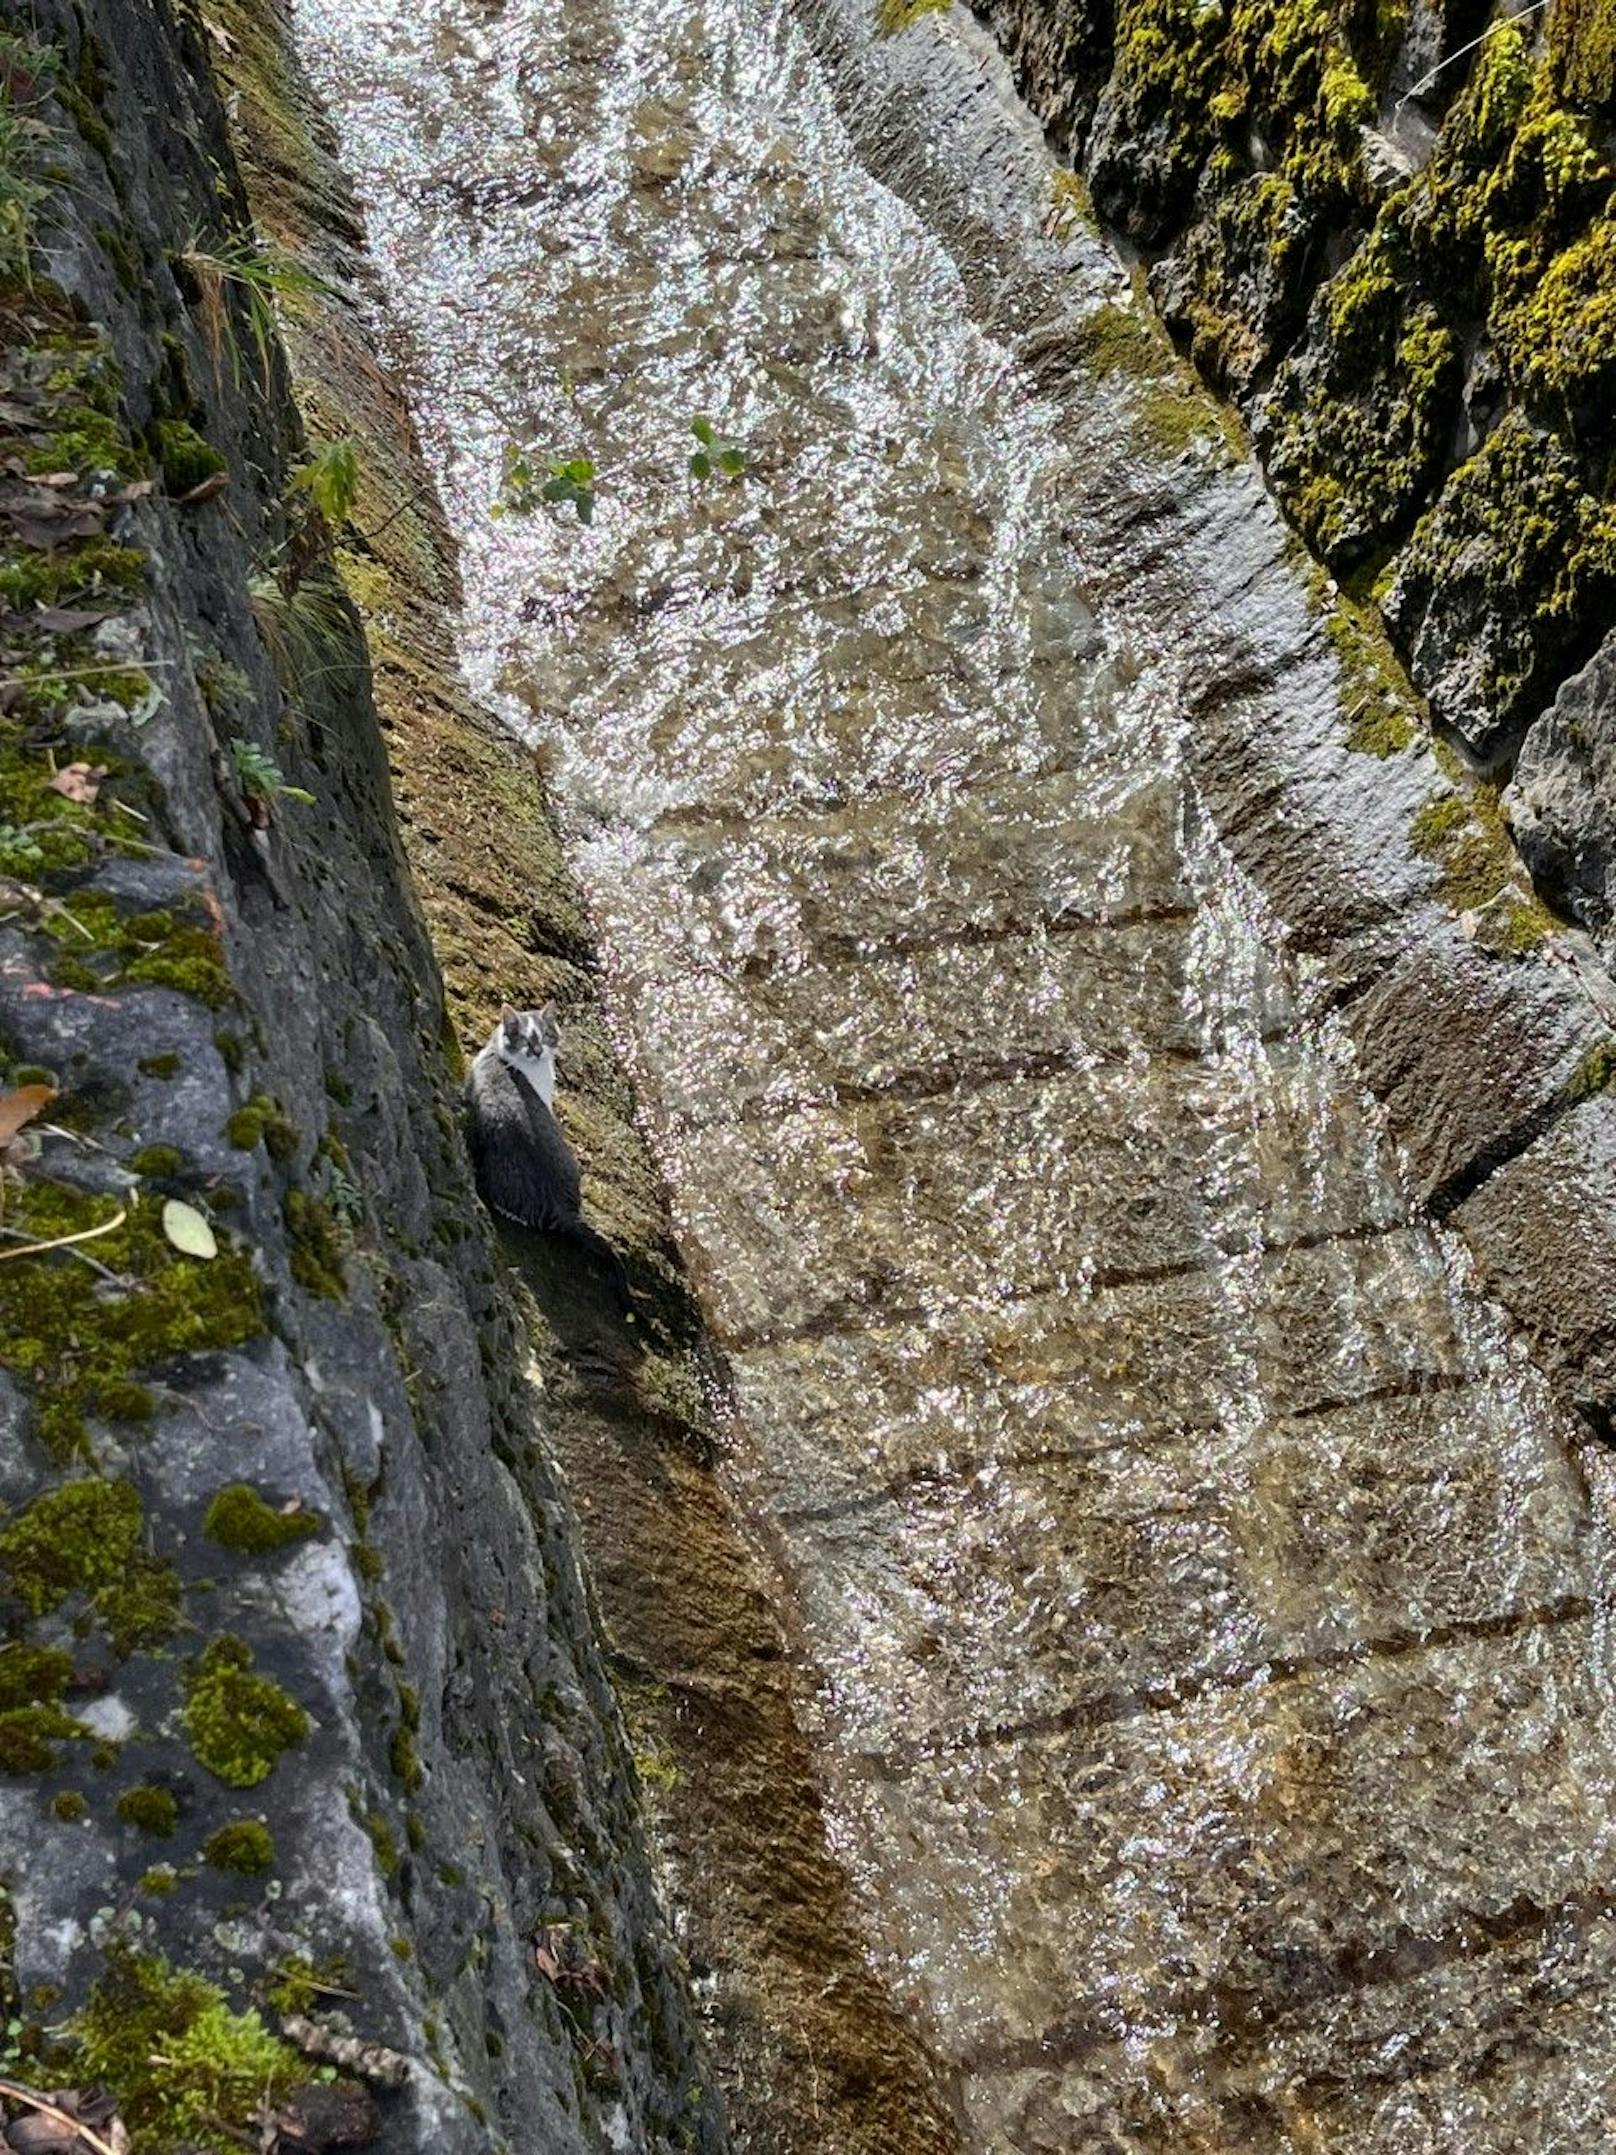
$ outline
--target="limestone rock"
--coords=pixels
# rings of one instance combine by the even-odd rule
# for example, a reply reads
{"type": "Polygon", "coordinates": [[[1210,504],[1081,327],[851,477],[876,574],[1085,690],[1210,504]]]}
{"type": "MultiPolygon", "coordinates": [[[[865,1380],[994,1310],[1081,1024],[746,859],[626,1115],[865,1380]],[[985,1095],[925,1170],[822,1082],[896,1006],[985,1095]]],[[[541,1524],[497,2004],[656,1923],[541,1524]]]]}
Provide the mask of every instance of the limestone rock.
{"type": "Polygon", "coordinates": [[[1563,684],[1554,702],[1528,731],[1504,805],[1521,851],[1544,893],[1597,936],[1607,933],[1616,914],[1616,632],[1612,632],[1586,666],[1563,684]]]}

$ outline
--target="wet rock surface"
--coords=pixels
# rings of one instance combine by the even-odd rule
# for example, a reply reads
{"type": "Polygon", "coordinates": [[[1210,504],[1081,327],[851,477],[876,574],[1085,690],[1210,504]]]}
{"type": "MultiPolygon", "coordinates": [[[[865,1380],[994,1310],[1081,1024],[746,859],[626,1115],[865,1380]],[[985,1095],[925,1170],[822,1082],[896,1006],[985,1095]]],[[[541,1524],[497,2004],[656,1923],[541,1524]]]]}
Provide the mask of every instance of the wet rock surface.
{"type": "Polygon", "coordinates": [[[1616,667],[1616,642],[1609,637],[1589,664],[1563,684],[1552,706],[1529,730],[1505,803],[1517,842],[1539,885],[1576,918],[1604,937],[1616,916],[1616,667]]]}
{"type": "Polygon", "coordinates": [[[734,1385],[727,1486],[757,1521],[804,1671],[816,1767],[879,1966],[944,2066],[966,2147],[1504,2148],[1612,2127],[1604,1878],[1613,1748],[1603,1594],[1609,1531],[1604,1310],[1524,1285],[1567,1276],[1584,1205],[1608,1215],[1599,1079],[1609,1028],[1520,877],[1490,793],[1467,787],[1421,741],[1384,648],[1316,578],[1073,202],[985,44],[955,15],[878,43],[858,10],[482,12],[445,2],[423,20],[314,10],[309,46],[370,208],[402,357],[465,556],[469,663],[511,722],[544,742],[568,841],[603,927],[611,1001],[672,1191],[675,1225],[734,1385]],[[488,517],[507,440],[594,463],[596,514],[488,517]],[[693,413],[745,445],[744,483],[686,487],[682,463],[693,413]],[[1479,1272],[1539,1351],[1537,1368],[1430,1212],[1464,1225],[1479,1272]]]}
{"type": "Polygon", "coordinates": [[[633,1769],[576,1554],[575,1518],[536,1411],[520,1325],[463,1157],[441,983],[402,858],[364,644],[323,524],[291,477],[311,453],[253,277],[292,277],[247,216],[205,50],[228,32],[112,1],[28,10],[32,110],[47,167],[33,277],[5,287],[6,454],[59,509],[9,521],[3,776],[9,855],[0,998],[8,1083],[53,1082],[43,1144],[7,1187],[0,1540],[4,1750],[0,1757],[0,1992],[22,2078],[104,2081],[138,2146],[260,2144],[260,2103],[282,2116],[278,2145],[454,2149],[724,2146],[679,1960],[655,1897],[640,1835],[633,1769]],[[88,805],[49,783],[70,762],[101,775],[88,805]],[[548,1936],[569,1941],[561,1982],[536,1951],[548,1936]],[[189,1209],[183,1249],[165,1225],[172,1203],[189,1209]],[[69,603],[40,610],[47,574],[69,603]]]}

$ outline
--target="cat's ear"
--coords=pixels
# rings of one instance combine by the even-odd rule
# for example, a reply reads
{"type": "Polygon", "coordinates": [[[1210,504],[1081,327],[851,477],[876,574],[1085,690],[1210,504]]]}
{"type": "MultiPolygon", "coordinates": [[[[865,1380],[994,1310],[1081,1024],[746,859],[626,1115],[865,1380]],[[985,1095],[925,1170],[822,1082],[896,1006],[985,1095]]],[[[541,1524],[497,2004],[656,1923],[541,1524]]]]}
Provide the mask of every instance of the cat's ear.
{"type": "Polygon", "coordinates": [[[520,1041],[522,1029],[521,1014],[509,1006],[505,1005],[501,1008],[500,1027],[504,1040],[510,1044],[516,1044],[520,1041]]]}

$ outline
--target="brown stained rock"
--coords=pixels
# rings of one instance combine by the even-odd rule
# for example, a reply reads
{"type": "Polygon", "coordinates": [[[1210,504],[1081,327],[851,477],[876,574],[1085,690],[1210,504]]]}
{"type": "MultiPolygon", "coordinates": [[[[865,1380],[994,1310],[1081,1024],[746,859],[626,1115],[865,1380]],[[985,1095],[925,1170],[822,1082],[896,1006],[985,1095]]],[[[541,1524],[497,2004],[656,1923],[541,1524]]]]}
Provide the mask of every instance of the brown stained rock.
{"type": "Polygon", "coordinates": [[[380,2133],[382,2120],[377,2104],[367,2089],[351,2080],[332,2083],[314,2082],[296,2092],[277,2112],[274,2120],[281,2147],[291,2155],[322,2155],[326,2150],[369,2146],[380,2133]]]}

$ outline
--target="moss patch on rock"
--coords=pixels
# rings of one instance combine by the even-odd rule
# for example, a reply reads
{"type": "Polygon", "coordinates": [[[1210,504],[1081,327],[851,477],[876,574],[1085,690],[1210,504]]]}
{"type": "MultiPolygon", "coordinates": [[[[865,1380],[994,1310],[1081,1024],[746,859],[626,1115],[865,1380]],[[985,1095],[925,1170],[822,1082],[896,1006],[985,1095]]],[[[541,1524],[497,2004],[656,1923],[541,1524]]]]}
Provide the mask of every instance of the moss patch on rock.
{"type": "Polygon", "coordinates": [[[217,1986],[156,1956],[140,1957],[121,1947],[110,1951],[106,1971],[70,2027],[80,2077],[106,2086],[137,2143],[158,2152],[187,2146],[220,2151],[236,2147],[265,2101],[273,2105],[311,2077],[304,2059],[269,2032],[256,2011],[234,2012],[217,1986]]]}
{"type": "Polygon", "coordinates": [[[43,1493],[0,1530],[0,1583],[35,1619],[82,1598],[120,1655],[165,1642],[177,1624],[182,1597],[174,1567],[152,1556],[145,1547],[143,1510],[137,1491],[128,1483],[95,1477],[69,1482],[43,1493]]]}
{"type": "MultiPolygon", "coordinates": [[[[136,1196],[126,1201],[124,1221],[96,1238],[94,1251],[119,1284],[104,1293],[89,1293],[84,1270],[67,1251],[16,1260],[0,1268],[0,1364],[32,1392],[37,1434],[61,1456],[83,1449],[87,1414],[127,1414],[134,1403],[131,1382],[182,1355],[237,1346],[264,1329],[260,1287],[249,1256],[222,1238],[218,1255],[206,1263],[179,1254],[162,1233],[159,1207],[136,1196]]],[[[40,1241],[105,1226],[120,1208],[111,1199],[38,1178],[11,1201],[10,1221],[40,1241]]]]}
{"type": "Polygon", "coordinates": [[[236,1482],[220,1490],[210,1502],[203,1520],[203,1533],[222,1546],[244,1553],[269,1554],[320,1533],[323,1523],[319,1515],[300,1506],[289,1511],[271,1506],[253,1486],[236,1482]]]}
{"type": "Polygon", "coordinates": [[[275,1856],[273,1836],[265,1825],[255,1820],[241,1820],[219,1827],[204,1842],[202,1850],[203,1860],[213,1868],[246,1876],[265,1875],[273,1869],[275,1856]]]}
{"type": "Polygon", "coordinates": [[[187,1674],[183,1720],[187,1737],[200,1764],[230,1786],[246,1788],[258,1785],[272,1772],[281,1752],[304,1741],[310,1726],[307,1714],[275,1681],[256,1672],[252,1650],[232,1634],[222,1634],[210,1643],[187,1674]]]}

